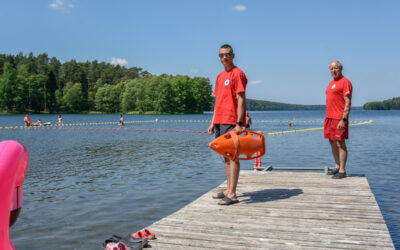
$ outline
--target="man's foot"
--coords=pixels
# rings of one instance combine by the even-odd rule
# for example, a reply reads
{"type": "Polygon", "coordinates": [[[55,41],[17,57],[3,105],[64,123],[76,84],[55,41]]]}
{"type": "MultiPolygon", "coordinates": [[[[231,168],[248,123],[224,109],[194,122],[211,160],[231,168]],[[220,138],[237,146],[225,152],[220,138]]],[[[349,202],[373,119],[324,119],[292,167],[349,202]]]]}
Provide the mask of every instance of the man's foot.
{"type": "Polygon", "coordinates": [[[239,201],[236,197],[231,199],[232,198],[227,197],[226,195],[222,200],[218,202],[218,205],[231,205],[239,202],[239,201]]]}
{"type": "Polygon", "coordinates": [[[339,168],[335,168],[326,174],[330,175],[335,175],[339,172],[339,168]]]}
{"type": "Polygon", "coordinates": [[[225,197],[225,196],[224,192],[220,192],[212,196],[213,199],[221,199],[225,197]]]}
{"type": "Polygon", "coordinates": [[[341,179],[346,177],[346,175],[347,177],[346,172],[341,173],[339,172],[333,176],[331,177],[334,179],[341,179]]]}

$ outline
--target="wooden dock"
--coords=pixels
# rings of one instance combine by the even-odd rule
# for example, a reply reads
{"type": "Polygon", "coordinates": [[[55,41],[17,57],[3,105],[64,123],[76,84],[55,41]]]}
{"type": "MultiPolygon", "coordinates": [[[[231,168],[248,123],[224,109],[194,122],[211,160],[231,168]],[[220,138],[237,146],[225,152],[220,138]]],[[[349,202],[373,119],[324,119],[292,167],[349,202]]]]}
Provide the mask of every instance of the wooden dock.
{"type": "Polygon", "coordinates": [[[238,187],[238,194],[240,203],[228,206],[217,205],[217,200],[211,198],[212,194],[222,190],[227,186],[225,182],[178,211],[147,227],[152,232],[156,234],[157,239],[150,241],[151,249],[381,249],[395,249],[392,240],[382,215],[366,178],[354,176],[338,180],[331,179],[327,174],[319,173],[241,171],[238,187]]]}

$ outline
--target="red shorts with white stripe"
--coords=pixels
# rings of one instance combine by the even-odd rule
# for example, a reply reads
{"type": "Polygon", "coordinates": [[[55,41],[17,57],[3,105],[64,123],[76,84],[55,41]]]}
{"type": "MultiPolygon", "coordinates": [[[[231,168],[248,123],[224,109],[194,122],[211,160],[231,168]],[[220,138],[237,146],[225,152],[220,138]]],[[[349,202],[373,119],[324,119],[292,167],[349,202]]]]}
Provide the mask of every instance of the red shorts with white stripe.
{"type": "Polygon", "coordinates": [[[327,118],[325,119],[324,128],[324,137],[325,139],[338,140],[343,140],[348,139],[348,121],[345,122],[345,127],[343,130],[339,130],[337,127],[339,123],[342,120],[337,119],[327,118]]]}

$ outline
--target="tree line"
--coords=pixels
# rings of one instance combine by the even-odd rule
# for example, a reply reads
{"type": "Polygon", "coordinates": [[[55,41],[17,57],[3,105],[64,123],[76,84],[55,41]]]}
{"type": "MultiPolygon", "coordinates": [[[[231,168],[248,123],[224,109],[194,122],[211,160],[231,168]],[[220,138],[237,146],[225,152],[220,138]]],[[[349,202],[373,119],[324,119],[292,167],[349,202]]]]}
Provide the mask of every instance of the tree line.
{"type": "Polygon", "coordinates": [[[383,101],[367,102],[365,105],[364,103],[363,109],[368,110],[400,110],[400,97],[394,97],[396,98],[388,99],[383,101]]]}
{"type": "Polygon", "coordinates": [[[72,60],[62,63],[55,57],[50,57],[45,53],[35,56],[31,53],[27,56],[20,53],[16,55],[0,54],[0,110],[8,112],[68,112],[72,113],[90,111],[106,112],[167,113],[193,113],[211,110],[212,104],[211,92],[212,88],[208,78],[198,77],[191,77],[179,75],[173,76],[164,74],[159,76],[153,75],[143,69],[136,67],[128,68],[103,62],[93,61],[79,62],[72,60]]]}
{"type": "Polygon", "coordinates": [[[307,105],[291,104],[275,102],[261,100],[247,99],[246,102],[246,106],[247,110],[323,110],[325,109],[325,105],[307,105]]]}

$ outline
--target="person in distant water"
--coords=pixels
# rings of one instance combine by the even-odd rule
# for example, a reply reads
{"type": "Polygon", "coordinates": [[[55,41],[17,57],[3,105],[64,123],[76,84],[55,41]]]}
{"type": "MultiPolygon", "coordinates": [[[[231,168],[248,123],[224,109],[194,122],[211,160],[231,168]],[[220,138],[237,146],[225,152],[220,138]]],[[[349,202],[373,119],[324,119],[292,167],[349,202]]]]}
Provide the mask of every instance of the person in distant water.
{"type": "Polygon", "coordinates": [[[252,122],[251,117],[250,117],[248,112],[246,110],[246,129],[252,129],[252,122]]]}
{"type": "Polygon", "coordinates": [[[58,125],[63,125],[63,119],[61,115],[58,115],[58,125]]]}
{"type": "MultiPolygon", "coordinates": [[[[288,125],[289,127],[293,127],[294,126],[294,122],[289,122],[288,125]]],[[[295,118],[294,116],[293,121],[296,121],[296,117],[295,118]]]]}
{"type": "MultiPolygon", "coordinates": [[[[224,66],[224,70],[217,77],[214,90],[215,102],[214,111],[212,121],[208,129],[208,133],[212,135],[215,131],[215,137],[218,137],[232,130],[239,133],[243,131],[243,127],[246,126],[245,109],[246,111],[245,96],[245,91],[247,83],[247,78],[244,72],[234,65],[233,62],[235,55],[231,46],[226,43],[219,48],[219,59],[224,66]]],[[[236,194],[236,190],[239,177],[240,167],[239,161],[233,161],[227,158],[224,158],[224,162],[227,181],[227,189],[223,192],[213,195],[214,199],[223,199],[217,203],[220,205],[231,205],[239,202],[236,194]]]]}
{"type": "Polygon", "coordinates": [[[326,117],[324,125],[324,138],[329,139],[335,163],[335,168],[327,174],[332,174],[334,179],[340,179],[346,177],[346,168],[345,170],[348,154],[345,139],[348,139],[348,131],[349,115],[351,107],[352,85],[350,81],[342,75],[343,65],[338,61],[336,60],[330,63],[329,67],[333,80],[330,82],[326,91],[326,117]]]}
{"type": "Polygon", "coordinates": [[[122,126],[124,126],[124,119],[121,113],[120,115],[119,124],[117,125],[122,126]]]}
{"type": "Polygon", "coordinates": [[[25,122],[27,127],[30,127],[31,126],[31,122],[30,119],[29,114],[26,114],[25,118],[24,116],[24,122],[25,122]]]}
{"type": "Polygon", "coordinates": [[[38,119],[36,124],[34,125],[39,126],[43,126],[43,124],[41,120],[39,119],[38,119]]]}

